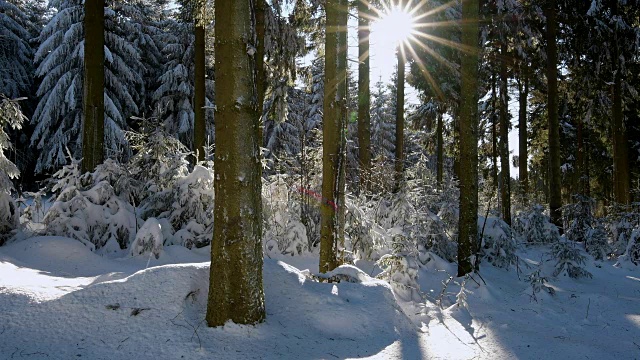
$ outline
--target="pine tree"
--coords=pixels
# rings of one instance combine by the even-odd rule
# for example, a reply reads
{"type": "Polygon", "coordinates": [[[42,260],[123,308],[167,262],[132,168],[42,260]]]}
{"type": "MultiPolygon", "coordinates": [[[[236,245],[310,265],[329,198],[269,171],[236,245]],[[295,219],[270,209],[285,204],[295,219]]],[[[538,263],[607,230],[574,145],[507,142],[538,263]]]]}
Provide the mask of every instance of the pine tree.
{"type": "Polygon", "coordinates": [[[216,142],[215,161],[215,183],[214,234],[211,248],[212,254],[209,297],[206,319],[209,326],[222,326],[229,320],[241,324],[249,324],[263,321],[265,316],[264,297],[262,282],[262,266],[263,258],[261,242],[262,231],[261,220],[261,179],[259,130],[255,78],[255,52],[246,50],[255,48],[253,23],[254,5],[253,1],[217,0],[215,8],[215,21],[216,85],[225,90],[216,97],[216,132],[219,136],[216,142]]]}

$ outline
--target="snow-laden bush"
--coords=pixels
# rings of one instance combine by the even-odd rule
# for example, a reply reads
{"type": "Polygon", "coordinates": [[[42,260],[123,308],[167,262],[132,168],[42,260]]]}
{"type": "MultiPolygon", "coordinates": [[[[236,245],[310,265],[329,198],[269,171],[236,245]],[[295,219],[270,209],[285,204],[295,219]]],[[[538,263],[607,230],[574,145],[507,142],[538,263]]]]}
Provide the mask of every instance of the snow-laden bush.
{"type": "Polygon", "coordinates": [[[605,227],[602,221],[598,221],[596,220],[593,227],[588,230],[585,241],[585,250],[596,260],[605,260],[611,252],[611,247],[608,241],[608,235],[605,227]]]}
{"type": "Polygon", "coordinates": [[[583,255],[575,243],[568,241],[557,241],[551,248],[552,255],[557,261],[553,274],[554,278],[562,274],[567,275],[572,278],[592,277],[592,274],[583,268],[586,261],[586,256],[583,255]]]}
{"type": "Polygon", "coordinates": [[[635,203],[630,206],[616,205],[612,206],[609,210],[609,214],[607,221],[612,240],[611,247],[612,247],[611,252],[616,258],[627,253],[629,248],[635,240],[631,237],[634,230],[640,228],[640,203],[635,203]]]}
{"type": "Polygon", "coordinates": [[[358,197],[347,197],[346,206],[346,218],[345,235],[353,253],[356,258],[376,261],[390,250],[391,237],[388,231],[376,222],[371,208],[375,202],[368,201],[366,196],[358,197]]]}
{"type": "Polygon", "coordinates": [[[187,157],[191,155],[190,151],[176,138],[169,134],[160,126],[149,120],[144,119],[142,123],[141,132],[127,132],[127,138],[136,152],[129,162],[132,176],[140,185],[138,202],[140,209],[140,214],[143,219],[147,219],[151,217],[162,218],[168,218],[175,200],[173,190],[179,178],[184,178],[188,173],[188,162],[187,157]]]}
{"type": "Polygon", "coordinates": [[[537,302],[537,294],[543,291],[551,295],[555,295],[555,289],[547,285],[548,280],[545,276],[541,275],[541,269],[539,268],[527,275],[525,279],[530,285],[532,289],[531,297],[537,302]]]}
{"type": "Polygon", "coordinates": [[[6,156],[5,151],[11,148],[11,143],[9,137],[5,131],[6,127],[19,130],[26,119],[16,101],[8,99],[4,95],[0,94],[0,245],[2,245],[13,232],[19,223],[19,217],[18,208],[10,193],[15,189],[11,180],[17,178],[20,172],[14,163],[11,162],[6,156]]]}
{"type": "Polygon", "coordinates": [[[535,205],[528,211],[522,212],[515,218],[514,225],[514,229],[528,244],[547,244],[557,242],[560,237],[557,227],[551,223],[549,217],[544,214],[544,208],[540,205],[535,205]]]}
{"type": "Polygon", "coordinates": [[[572,204],[565,205],[562,211],[566,238],[571,241],[584,242],[587,240],[587,236],[595,221],[592,210],[595,202],[592,198],[580,195],[575,195],[574,198],[576,202],[572,204]]]}
{"type": "Polygon", "coordinates": [[[481,249],[482,257],[496,267],[507,268],[511,265],[516,263],[517,259],[515,254],[517,243],[512,233],[511,229],[502,219],[494,217],[485,218],[483,217],[478,217],[478,233],[482,235],[481,249]]]}
{"type": "Polygon", "coordinates": [[[213,169],[200,165],[196,165],[190,173],[183,177],[177,179],[172,192],[174,201],[171,211],[168,217],[174,229],[178,229],[174,235],[176,244],[182,245],[188,248],[207,246],[211,241],[213,234],[214,183],[214,178],[213,169]]]}
{"type": "Polygon", "coordinates": [[[378,275],[378,278],[386,280],[390,283],[396,295],[404,301],[414,301],[418,302],[422,301],[419,286],[417,282],[419,266],[416,251],[413,251],[407,247],[407,242],[402,235],[395,235],[393,241],[393,249],[391,254],[384,255],[378,260],[377,264],[383,269],[382,273],[378,275]]]}
{"type": "Polygon", "coordinates": [[[636,266],[640,266],[640,228],[634,229],[629,237],[629,240],[625,252],[618,259],[617,265],[619,266],[625,264],[632,264],[636,266]]]}
{"type": "Polygon", "coordinates": [[[144,255],[147,254],[154,255],[156,259],[159,258],[163,248],[164,240],[165,240],[161,223],[155,218],[148,218],[138,231],[134,240],[130,247],[130,252],[132,256],[144,255]]]}
{"type": "MultiPolygon", "coordinates": [[[[301,194],[306,193],[304,189],[295,189],[296,178],[285,175],[274,175],[263,186],[263,195],[264,239],[266,248],[270,252],[291,255],[299,255],[309,250],[310,243],[307,234],[307,228],[301,220],[301,194]]],[[[308,189],[306,192],[312,192],[308,189]]],[[[313,194],[317,195],[314,191],[313,194]]]]}
{"type": "Polygon", "coordinates": [[[43,220],[45,227],[44,231],[46,235],[55,235],[71,237],[81,241],[93,250],[102,248],[108,252],[127,248],[136,235],[137,216],[134,207],[117,193],[112,182],[126,181],[121,178],[106,174],[112,171],[123,176],[127,173],[116,162],[107,161],[105,166],[98,166],[95,172],[81,175],[79,168],[80,161],[72,158],[71,163],[65,166],[54,174],[52,191],[56,194],[56,199],[47,212],[43,220]]]}

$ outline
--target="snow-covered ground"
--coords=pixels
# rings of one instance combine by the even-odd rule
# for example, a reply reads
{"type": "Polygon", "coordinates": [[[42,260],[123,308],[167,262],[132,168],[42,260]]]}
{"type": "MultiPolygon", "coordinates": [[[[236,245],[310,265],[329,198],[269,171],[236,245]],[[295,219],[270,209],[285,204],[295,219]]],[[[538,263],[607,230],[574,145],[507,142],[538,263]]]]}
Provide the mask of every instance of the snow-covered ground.
{"type": "MultiPolygon", "coordinates": [[[[502,270],[483,264],[481,275],[465,281],[466,306],[456,305],[461,279],[452,279],[444,290],[442,285],[455,271],[455,265],[432,262],[419,273],[420,287],[426,300],[422,303],[398,303],[387,283],[360,274],[361,283],[319,283],[309,279],[301,269],[317,270],[317,257],[265,258],[264,275],[267,321],[256,326],[227,325],[223,328],[208,328],[204,321],[209,275],[208,248],[191,251],[179,246],[165,247],[159,259],[138,256],[104,257],[94,254],[78,241],[57,237],[37,237],[0,247],[0,359],[253,359],[333,359],[338,358],[419,359],[515,358],[530,359],[640,359],[640,274],[637,270],[615,268],[608,262],[589,266],[593,279],[549,279],[549,284],[557,291],[554,296],[541,292],[533,300],[529,283],[519,279],[541,260],[545,260],[544,248],[529,248],[519,254],[523,260],[520,269],[502,270]]],[[[367,273],[376,272],[370,263],[364,262],[358,265],[367,273]]]]}

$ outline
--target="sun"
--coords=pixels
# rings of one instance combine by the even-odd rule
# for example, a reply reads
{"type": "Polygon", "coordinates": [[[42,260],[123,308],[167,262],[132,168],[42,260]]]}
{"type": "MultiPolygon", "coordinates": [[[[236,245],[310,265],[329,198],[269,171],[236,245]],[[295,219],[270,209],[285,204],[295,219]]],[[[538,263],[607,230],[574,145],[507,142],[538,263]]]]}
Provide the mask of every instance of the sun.
{"type": "Polygon", "coordinates": [[[379,48],[383,46],[394,51],[399,44],[409,41],[412,37],[415,30],[415,21],[411,13],[408,9],[397,6],[393,6],[386,9],[380,14],[380,18],[371,25],[371,30],[376,36],[379,48]]]}

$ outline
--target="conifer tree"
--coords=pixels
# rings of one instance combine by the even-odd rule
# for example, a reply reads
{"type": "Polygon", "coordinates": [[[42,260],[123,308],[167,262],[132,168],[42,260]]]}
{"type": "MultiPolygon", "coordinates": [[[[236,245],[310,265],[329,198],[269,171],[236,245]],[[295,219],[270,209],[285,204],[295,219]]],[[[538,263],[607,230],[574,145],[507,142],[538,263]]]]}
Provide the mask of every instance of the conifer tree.
{"type": "Polygon", "coordinates": [[[258,137],[258,115],[255,81],[255,52],[246,49],[255,49],[254,2],[250,0],[217,0],[215,8],[215,53],[216,85],[225,90],[219,93],[216,99],[216,131],[217,135],[214,169],[216,175],[215,180],[214,234],[211,249],[210,285],[206,319],[209,326],[222,326],[229,320],[241,324],[250,324],[263,321],[265,317],[264,295],[262,281],[262,217],[260,143],[258,137]]]}
{"type": "Polygon", "coordinates": [[[463,49],[461,67],[461,98],[460,121],[460,167],[465,170],[459,173],[460,189],[460,211],[458,245],[458,276],[462,276],[473,271],[478,262],[473,260],[478,248],[477,220],[478,216],[478,152],[477,148],[478,116],[478,87],[479,5],[479,0],[469,0],[462,3],[462,43],[463,49]]]}
{"type": "Polygon", "coordinates": [[[340,226],[339,206],[345,206],[339,202],[343,189],[340,178],[345,166],[344,159],[345,145],[344,130],[345,122],[346,70],[347,50],[346,46],[347,4],[346,0],[326,0],[325,71],[324,94],[323,143],[323,169],[321,219],[321,242],[319,270],[324,273],[333,270],[337,265],[337,248],[341,237],[340,226]]]}

